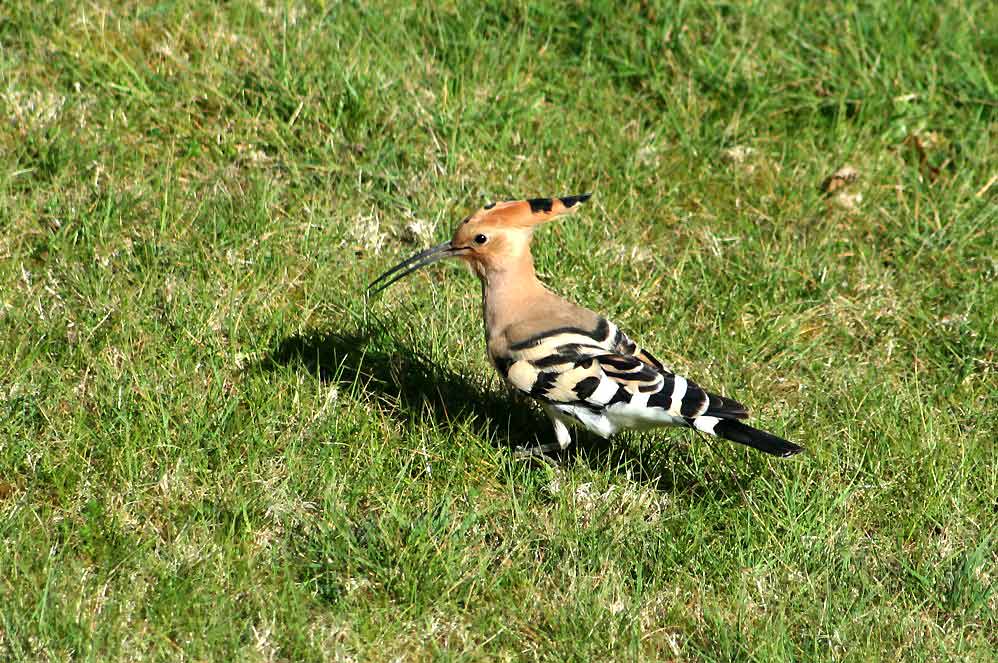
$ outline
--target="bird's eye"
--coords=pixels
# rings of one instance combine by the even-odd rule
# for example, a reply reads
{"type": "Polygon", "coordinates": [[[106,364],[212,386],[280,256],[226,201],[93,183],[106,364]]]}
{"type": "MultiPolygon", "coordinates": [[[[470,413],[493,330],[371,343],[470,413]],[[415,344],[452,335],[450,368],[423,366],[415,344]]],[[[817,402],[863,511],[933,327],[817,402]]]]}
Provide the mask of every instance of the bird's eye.
{"type": "Polygon", "coordinates": [[[480,245],[484,244],[486,243],[488,238],[483,234],[477,234],[474,238],[474,242],[480,245]]]}

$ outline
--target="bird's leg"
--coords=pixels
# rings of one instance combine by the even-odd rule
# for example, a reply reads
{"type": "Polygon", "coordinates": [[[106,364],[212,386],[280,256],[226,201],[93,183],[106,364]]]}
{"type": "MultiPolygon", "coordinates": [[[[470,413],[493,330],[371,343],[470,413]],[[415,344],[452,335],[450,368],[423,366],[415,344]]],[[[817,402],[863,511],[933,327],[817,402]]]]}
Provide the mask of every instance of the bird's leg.
{"type": "Polygon", "coordinates": [[[569,429],[562,420],[555,415],[549,408],[544,408],[551,421],[555,432],[556,441],[529,447],[520,447],[515,452],[516,457],[521,458],[528,458],[538,456],[546,459],[546,454],[555,451],[563,451],[571,444],[572,440],[569,429]]]}

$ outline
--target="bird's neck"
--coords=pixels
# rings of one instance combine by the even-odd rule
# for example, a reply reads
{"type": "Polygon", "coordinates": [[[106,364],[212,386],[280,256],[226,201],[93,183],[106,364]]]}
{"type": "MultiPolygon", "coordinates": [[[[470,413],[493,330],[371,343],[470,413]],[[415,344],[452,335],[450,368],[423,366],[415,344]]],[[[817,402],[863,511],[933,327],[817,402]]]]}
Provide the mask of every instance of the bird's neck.
{"type": "Polygon", "coordinates": [[[489,270],[480,274],[483,296],[483,314],[487,340],[531,313],[542,300],[551,294],[537,278],[530,253],[526,252],[513,261],[507,261],[501,270],[489,270]]]}

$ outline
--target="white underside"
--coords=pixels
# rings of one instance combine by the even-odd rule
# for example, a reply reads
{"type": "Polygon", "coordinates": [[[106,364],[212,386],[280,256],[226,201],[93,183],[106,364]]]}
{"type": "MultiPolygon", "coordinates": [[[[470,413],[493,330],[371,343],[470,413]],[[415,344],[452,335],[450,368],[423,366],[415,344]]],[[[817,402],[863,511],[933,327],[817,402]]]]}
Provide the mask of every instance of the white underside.
{"type": "MultiPolygon", "coordinates": [[[[687,426],[686,421],[680,416],[675,416],[660,408],[650,408],[645,405],[647,397],[641,403],[618,403],[599,412],[594,412],[586,408],[572,405],[552,405],[551,408],[563,414],[562,420],[573,425],[583,427],[605,439],[624,429],[639,430],[670,426],[687,426]]],[[[712,424],[710,430],[700,429],[712,433],[712,424]]]]}

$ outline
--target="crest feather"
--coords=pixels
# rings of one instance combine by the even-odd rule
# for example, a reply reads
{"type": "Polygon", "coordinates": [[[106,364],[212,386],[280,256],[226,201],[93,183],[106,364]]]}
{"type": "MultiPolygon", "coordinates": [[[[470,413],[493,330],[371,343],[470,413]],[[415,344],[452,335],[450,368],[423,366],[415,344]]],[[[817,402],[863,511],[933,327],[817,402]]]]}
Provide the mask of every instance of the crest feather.
{"type": "Polygon", "coordinates": [[[482,211],[489,219],[512,225],[531,226],[549,221],[560,215],[573,212],[576,205],[587,201],[592,197],[591,193],[550,198],[534,198],[523,200],[491,203],[483,207],[482,211]]]}

